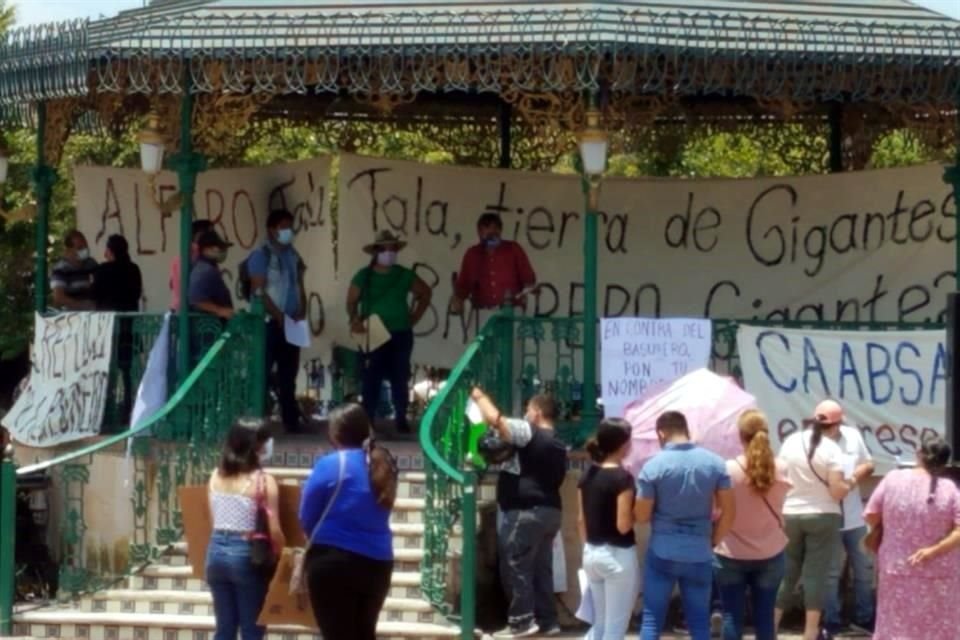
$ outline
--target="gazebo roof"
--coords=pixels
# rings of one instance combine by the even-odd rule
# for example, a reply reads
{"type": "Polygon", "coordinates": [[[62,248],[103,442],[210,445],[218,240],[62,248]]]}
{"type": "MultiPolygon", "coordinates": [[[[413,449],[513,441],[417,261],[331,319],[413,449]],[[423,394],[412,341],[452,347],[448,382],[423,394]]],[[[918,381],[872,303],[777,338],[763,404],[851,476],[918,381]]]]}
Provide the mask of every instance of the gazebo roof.
{"type": "Polygon", "coordinates": [[[155,0],[150,6],[99,20],[50,24],[11,31],[0,43],[0,105],[109,92],[152,94],[181,92],[186,78],[193,92],[297,94],[341,92],[380,94],[462,91],[503,93],[608,90],[644,95],[738,95],[763,99],[867,101],[953,105],[960,94],[960,23],[903,0],[826,1],[674,0],[575,2],[544,0],[536,2],[397,0],[346,3],[329,0],[155,0]]]}

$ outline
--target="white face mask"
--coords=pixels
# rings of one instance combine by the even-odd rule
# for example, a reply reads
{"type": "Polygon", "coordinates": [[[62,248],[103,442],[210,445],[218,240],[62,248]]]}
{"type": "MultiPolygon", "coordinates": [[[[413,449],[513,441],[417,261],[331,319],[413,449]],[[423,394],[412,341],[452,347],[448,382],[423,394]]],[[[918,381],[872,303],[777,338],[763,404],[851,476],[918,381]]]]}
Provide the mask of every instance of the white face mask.
{"type": "Polygon", "coordinates": [[[279,229],[277,233],[277,240],[279,244],[286,245],[290,245],[294,239],[294,235],[293,230],[289,228],[279,229]]]}
{"type": "Polygon", "coordinates": [[[396,262],[397,258],[397,252],[393,251],[383,251],[377,254],[377,261],[379,265],[387,267],[393,266],[396,262]]]}
{"type": "Polygon", "coordinates": [[[90,257],[90,253],[88,248],[84,248],[77,251],[77,256],[79,260],[84,261],[90,257]]]}
{"type": "Polygon", "coordinates": [[[262,464],[272,459],[274,451],[274,438],[269,438],[264,444],[262,451],[258,454],[261,465],[262,464]]]}

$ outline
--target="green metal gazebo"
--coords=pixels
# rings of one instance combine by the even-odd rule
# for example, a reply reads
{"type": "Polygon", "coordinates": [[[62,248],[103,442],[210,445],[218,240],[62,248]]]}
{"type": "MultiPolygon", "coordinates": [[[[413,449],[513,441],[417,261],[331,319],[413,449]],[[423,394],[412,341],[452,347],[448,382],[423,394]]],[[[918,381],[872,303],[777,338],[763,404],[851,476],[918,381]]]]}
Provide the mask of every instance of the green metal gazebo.
{"type": "MultiPolygon", "coordinates": [[[[330,0],[153,0],[149,6],[104,19],[51,24],[10,31],[0,43],[0,114],[7,125],[36,125],[38,162],[32,173],[37,207],[36,309],[46,310],[48,211],[56,164],[70,132],[87,129],[119,134],[155,111],[172,141],[169,165],[177,171],[181,196],[181,258],[187,261],[196,179],[210,158],[227,161],[255,130],[280,122],[308,123],[346,151],[361,136],[393,129],[429,130],[449,144],[458,162],[505,168],[546,169],[573,151],[590,113],[605,131],[613,151],[632,152],[651,144],[668,144],[698,126],[745,131],[774,140],[786,125],[803,127],[813,141],[823,140],[823,172],[864,168],[874,141],[886,132],[907,127],[939,150],[954,148],[960,85],[960,23],[903,0],[867,0],[843,3],[733,0],[639,0],[504,2],[413,0],[343,3],[330,0]]],[[[427,472],[444,481],[445,498],[429,504],[439,524],[427,533],[423,589],[433,603],[451,612],[442,589],[447,569],[428,565],[443,562],[444,541],[461,516],[464,530],[463,588],[459,616],[465,639],[474,629],[473,554],[476,496],[463,459],[434,453],[427,472]]],[[[584,354],[596,354],[597,294],[597,211],[585,216],[584,354]]],[[[596,419],[596,361],[590,356],[584,362],[584,421],[596,419]]],[[[945,178],[960,189],[960,166],[952,167],[945,178]]],[[[190,325],[184,301],[180,318],[181,336],[190,325]]],[[[187,371],[187,352],[180,350],[180,373],[187,371]]],[[[0,575],[11,569],[0,560],[0,575]]]]}

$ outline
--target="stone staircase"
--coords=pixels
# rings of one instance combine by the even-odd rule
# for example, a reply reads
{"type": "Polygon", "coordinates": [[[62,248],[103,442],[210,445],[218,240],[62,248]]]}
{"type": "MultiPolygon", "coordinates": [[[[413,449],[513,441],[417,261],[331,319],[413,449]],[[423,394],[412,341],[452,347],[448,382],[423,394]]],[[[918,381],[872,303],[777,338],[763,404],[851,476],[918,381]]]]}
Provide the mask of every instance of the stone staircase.
{"type": "MultiPolygon", "coordinates": [[[[38,638],[74,638],[94,640],[212,640],[214,621],[211,596],[204,581],[194,578],[187,559],[185,542],[164,549],[160,561],[127,578],[114,588],[92,594],[66,606],[53,605],[39,608],[24,607],[15,614],[14,636],[38,638]]],[[[391,518],[391,527],[394,533],[395,567],[390,591],[378,624],[378,636],[385,638],[405,638],[432,639],[458,636],[460,631],[433,610],[420,594],[420,562],[423,556],[423,531],[425,474],[418,471],[401,471],[397,503],[391,518]]],[[[296,626],[274,626],[267,629],[269,640],[304,640],[318,637],[316,631],[296,626]]],[[[284,483],[302,482],[309,474],[309,468],[282,467],[267,470],[284,483]]]]}

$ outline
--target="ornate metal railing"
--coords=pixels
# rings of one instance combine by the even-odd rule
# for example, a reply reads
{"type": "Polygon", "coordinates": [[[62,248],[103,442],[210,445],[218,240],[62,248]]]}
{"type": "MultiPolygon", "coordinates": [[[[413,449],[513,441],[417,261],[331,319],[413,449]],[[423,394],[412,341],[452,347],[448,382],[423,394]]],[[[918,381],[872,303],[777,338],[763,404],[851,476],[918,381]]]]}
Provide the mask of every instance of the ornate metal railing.
{"type": "MultiPolygon", "coordinates": [[[[239,312],[225,327],[218,321],[199,319],[193,324],[189,338],[197,349],[197,365],[158,412],[146,421],[62,456],[16,469],[17,478],[46,473],[52,483],[47,538],[53,545],[52,555],[59,568],[56,584],[47,585],[61,602],[113,584],[161,555],[182,536],[182,518],[177,496],[178,486],[205,482],[229,426],[240,415],[262,415],[265,397],[265,335],[262,302],[256,301],[251,312],[239,312]],[[115,531],[114,539],[106,539],[104,530],[115,531]],[[124,499],[129,500],[129,511],[120,508],[124,499]]],[[[147,356],[162,323],[158,316],[124,316],[127,335],[124,360],[131,370],[111,381],[109,410],[114,417],[122,415],[124,374],[137,388],[147,356]]],[[[13,539],[13,521],[0,521],[0,542],[13,539]]],[[[176,354],[176,322],[171,322],[171,353],[176,354]]],[[[1,500],[5,506],[14,489],[4,483],[1,500]]],[[[4,460],[5,469],[13,465],[12,460],[4,460]]],[[[8,594],[0,593],[0,600],[9,599],[8,594]]],[[[10,604],[0,601],[0,610],[10,604]]]]}
{"type": "Polygon", "coordinates": [[[462,639],[473,638],[475,619],[477,485],[464,409],[472,389],[476,384],[488,390],[503,407],[512,404],[513,325],[510,311],[502,311],[490,319],[456,364],[442,389],[429,405],[421,422],[420,439],[425,455],[426,489],[424,556],[421,565],[421,592],[445,616],[460,621],[462,639]],[[459,580],[453,580],[455,565],[459,565],[459,580]],[[460,589],[459,603],[456,597],[456,584],[460,589]],[[461,532],[459,543],[455,538],[458,528],[461,532]]]}

